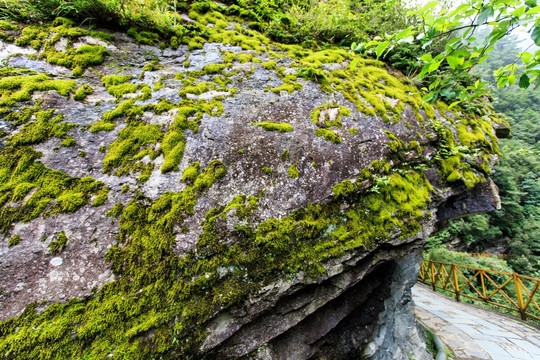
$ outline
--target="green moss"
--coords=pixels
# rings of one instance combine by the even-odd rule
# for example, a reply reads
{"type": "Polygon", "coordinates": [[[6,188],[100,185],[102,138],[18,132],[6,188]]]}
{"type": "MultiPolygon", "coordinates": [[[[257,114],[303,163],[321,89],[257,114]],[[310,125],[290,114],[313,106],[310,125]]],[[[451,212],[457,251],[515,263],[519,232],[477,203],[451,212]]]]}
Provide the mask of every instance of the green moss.
{"type": "Polygon", "coordinates": [[[143,71],[154,71],[159,70],[163,68],[163,65],[158,62],[157,60],[153,60],[143,66],[143,71]]]}
{"type": "Polygon", "coordinates": [[[16,45],[23,47],[30,45],[35,49],[38,50],[42,47],[42,41],[49,37],[49,31],[39,26],[32,25],[26,27],[22,29],[21,36],[15,41],[16,45]]]}
{"type": "Polygon", "coordinates": [[[350,59],[350,54],[344,49],[330,49],[311,53],[309,56],[304,57],[301,61],[302,65],[316,68],[321,67],[323,63],[343,63],[345,60],[350,59]]]}
{"type": "Polygon", "coordinates": [[[227,64],[212,64],[204,66],[202,71],[206,74],[220,74],[222,73],[224,69],[228,68],[230,66],[227,64]]]}
{"type": "Polygon", "coordinates": [[[72,80],[51,80],[47,75],[31,73],[27,75],[0,77],[0,92],[1,96],[0,101],[0,107],[10,107],[15,105],[16,103],[30,100],[34,92],[41,91],[55,90],[61,95],[68,97],[76,85],[76,82],[72,80]]]}
{"type": "Polygon", "coordinates": [[[57,26],[64,25],[74,26],[75,24],[76,23],[72,20],[64,17],[57,17],[52,23],[53,26],[57,26]]]}
{"type": "Polygon", "coordinates": [[[143,44],[146,45],[153,45],[157,40],[158,42],[159,38],[158,34],[146,31],[142,31],[137,28],[131,27],[133,28],[128,29],[127,34],[136,40],[139,45],[143,44]]]}
{"type": "Polygon", "coordinates": [[[88,203],[88,200],[84,193],[71,192],[69,193],[64,193],[57,197],[57,201],[58,201],[57,205],[59,206],[60,212],[65,213],[71,213],[76,211],[87,203],[88,203]]]}
{"type": "Polygon", "coordinates": [[[73,98],[75,100],[81,101],[85,99],[87,95],[89,95],[93,93],[94,92],[93,88],[89,85],[86,84],[86,85],[81,86],[76,90],[74,95],[73,98]]]}
{"type": "Polygon", "coordinates": [[[338,144],[342,142],[342,140],[341,136],[333,131],[332,130],[320,128],[316,130],[315,134],[317,137],[321,137],[328,141],[329,141],[335,144],[338,144]]]}
{"type": "Polygon", "coordinates": [[[176,105],[165,99],[161,99],[158,104],[152,106],[155,113],[159,115],[163,113],[173,109],[176,105]]]}
{"type": "Polygon", "coordinates": [[[193,183],[200,174],[200,162],[196,162],[191,164],[183,171],[181,181],[187,183],[193,183]]]}
{"type": "MultiPolygon", "coordinates": [[[[4,325],[0,347],[33,340],[19,335],[38,323],[55,327],[55,336],[70,341],[54,343],[69,357],[100,357],[104,354],[120,352],[129,357],[139,356],[150,357],[171,353],[184,355],[197,354],[199,340],[194,343],[166,341],[168,332],[159,332],[174,323],[174,336],[179,339],[204,339],[204,324],[224,308],[237,304],[264,286],[273,282],[276,274],[291,276],[301,271],[314,278],[325,271],[321,266],[330,258],[342,255],[347,251],[372,246],[374,241],[383,241],[396,231],[403,237],[414,235],[418,230],[418,212],[427,206],[429,189],[421,174],[406,172],[402,175],[393,174],[374,192],[362,193],[357,190],[347,194],[352,205],[343,214],[340,201],[335,201],[325,205],[312,205],[279,219],[270,219],[257,225],[251,225],[251,213],[257,209],[258,197],[235,196],[230,203],[208,211],[196,249],[181,259],[171,251],[175,241],[174,228],[182,223],[192,213],[197,199],[213,184],[226,174],[221,162],[213,161],[182,193],[167,192],[154,202],[143,199],[134,199],[122,211],[121,204],[115,215],[121,214],[119,244],[110,249],[106,257],[118,279],[106,285],[93,296],[61,305],[54,305],[38,315],[31,308],[22,316],[4,325]],[[227,230],[226,221],[232,215],[244,220],[237,229],[227,230]],[[412,195],[398,203],[390,196],[395,190],[412,195]],[[67,319],[66,327],[56,327],[58,319],[67,319]],[[218,269],[231,269],[223,278],[218,269]],[[78,334],[75,339],[66,335],[72,333],[78,334]],[[373,209],[366,213],[365,208],[373,209]]],[[[43,339],[45,326],[33,330],[43,339]]],[[[47,345],[38,342],[36,351],[44,352],[47,345]]],[[[19,354],[25,349],[12,346],[12,353],[19,354]]]]}
{"type": "Polygon", "coordinates": [[[109,145],[107,153],[103,161],[103,173],[112,171],[115,168],[121,168],[116,171],[117,176],[130,171],[139,171],[143,168],[137,167],[137,162],[145,156],[156,157],[152,147],[163,138],[163,133],[158,125],[148,125],[142,122],[132,122],[118,133],[118,139],[109,145]]]}
{"type": "Polygon", "coordinates": [[[486,136],[482,129],[478,127],[474,127],[469,130],[464,124],[457,124],[458,137],[462,145],[470,147],[477,145],[487,144],[486,136]]]}
{"type": "Polygon", "coordinates": [[[461,179],[462,177],[458,170],[454,170],[447,176],[446,180],[449,182],[453,182],[461,179]]]}
{"type": "Polygon", "coordinates": [[[53,47],[43,53],[41,56],[46,58],[49,63],[73,69],[72,75],[76,76],[80,76],[83,74],[84,70],[91,66],[102,64],[105,60],[105,59],[109,54],[105,48],[105,47],[97,45],[84,45],[76,49],[69,48],[64,52],[56,51],[53,47]]]}
{"type": "Polygon", "coordinates": [[[102,117],[102,121],[95,123],[90,127],[89,131],[92,132],[105,131],[109,131],[115,128],[116,124],[112,123],[113,120],[120,117],[132,114],[132,113],[137,111],[137,109],[133,109],[134,99],[128,99],[118,105],[114,110],[110,111],[104,113],[102,117]]]}
{"type": "Polygon", "coordinates": [[[71,137],[67,137],[62,141],[61,146],[66,147],[71,147],[77,144],[75,139],[71,137]]]}
{"type": "Polygon", "coordinates": [[[102,205],[107,201],[108,197],[108,193],[110,192],[110,188],[106,187],[103,187],[96,195],[92,204],[93,207],[97,207],[102,205]]]}
{"type": "Polygon", "coordinates": [[[8,242],[8,247],[12,247],[18,245],[22,240],[21,236],[17,234],[10,237],[10,238],[8,242]]]}
{"type": "Polygon", "coordinates": [[[282,154],[280,156],[280,160],[284,162],[288,160],[290,158],[290,154],[289,150],[285,149],[287,150],[284,150],[282,154]]]}
{"type": "Polygon", "coordinates": [[[108,122],[101,121],[99,122],[93,123],[89,129],[89,131],[93,133],[103,131],[111,131],[117,126],[115,125],[117,124],[108,122]]]}
{"type": "Polygon", "coordinates": [[[260,170],[266,174],[270,175],[271,173],[272,175],[272,169],[268,167],[261,167],[260,170]]]}
{"type": "Polygon", "coordinates": [[[277,68],[277,63],[274,61],[270,61],[262,63],[262,67],[268,70],[273,70],[277,68]]]}
{"type": "Polygon", "coordinates": [[[320,127],[335,127],[340,128],[342,127],[341,118],[343,116],[351,116],[351,112],[347,107],[335,104],[323,104],[323,105],[316,107],[312,112],[310,116],[313,123],[320,127]],[[335,119],[331,120],[327,112],[323,120],[321,117],[321,112],[331,109],[339,109],[337,117],[335,119]]]}
{"type": "Polygon", "coordinates": [[[149,86],[142,84],[144,85],[139,85],[139,88],[142,94],[137,97],[137,100],[144,100],[151,99],[152,97],[152,90],[149,86]]]}
{"type": "MultiPolygon", "coordinates": [[[[228,86],[227,85],[234,83],[233,82],[229,77],[223,76],[214,76],[212,79],[213,83],[214,82],[222,88],[224,89],[228,86]]],[[[231,91],[234,89],[227,89],[227,91],[231,91]]]]}
{"type": "MultiPolygon", "coordinates": [[[[180,193],[167,192],[154,201],[139,194],[125,206],[117,203],[108,214],[119,218],[120,232],[116,244],[107,252],[106,260],[115,273],[116,280],[107,284],[90,296],[52,305],[38,313],[32,305],[20,316],[0,325],[0,353],[7,353],[14,358],[104,358],[108,356],[130,358],[198,357],[207,322],[226,308],[237,306],[279,277],[289,278],[301,272],[314,278],[324,272],[322,265],[334,257],[369,248],[396,236],[407,237],[415,235],[420,229],[421,219],[427,215],[430,187],[422,172],[415,172],[405,165],[391,172],[388,159],[375,162],[362,171],[356,183],[350,180],[334,186],[334,197],[323,205],[310,205],[281,218],[257,222],[250,216],[257,208],[259,198],[236,194],[231,201],[207,212],[196,248],[180,258],[174,252],[176,238],[180,231],[187,231],[185,220],[193,214],[198,199],[227,172],[222,163],[214,159],[203,171],[199,163],[193,163],[182,173],[186,188],[180,193]],[[230,217],[238,217],[235,229],[228,226],[230,217]]],[[[215,117],[223,111],[220,100],[209,102],[183,99],[178,105],[179,115],[168,129],[148,129],[147,135],[121,134],[112,153],[123,153],[114,167],[124,171],[141,171],[140,180],[148,179],[150,169],[140,160],[163,154],[165,161],[162,171],[178,170],[185,146],[184,130],[197,131],[204,113],[215,117]]],[[[325,73],[329,84],[366,114],[375,115],[375,110],[365,105],[358,95],[362,91],[401,99],[417,113],[419,95],[407,95],[408,89],[391,92],[393,78],[382,69],[362,71],[371,61],[363,60],[356,70],[346,69],[325,73]]],[[[41,188],[24,169],[31,166],[40,176],[51,177],[50,171],[31,158],[6,166],[0,157],[0,186],[4,186],[21,168],[24,174],[9,186],[0,188],[0,204],[34,198],[41,188]]],[[[54,176],[66,179],[65,183],[56,181],[41,206],[46,213],[51,208],[69,210],[70,200],[80,193],[101,205],[105,202],[108,190],[97,183],[90,191],[91,180],[72,179],[53,171],[54,176]],[[71,195],[55,203],[59,194],[53,191],[68,187],[71,195]]],[[[459,148],[447,134],[436,140],[440,150],[433,161],[438,164],[454,156],[440,171],[458,171],[468,186],[479,180],[473,168],[467,169],[459,148]]],[[[216,23],[204,36],[230,42],[242,41],[240,35],[256,39],[243,47],[259,50],[267,45],[264,40],[237,27],[234,32],[219,31],[222,22],[211,3],[198,3],[208,7],[204,15],[196,15],[201,22],[216,23]]],[[[283,48],[295,56],[297,63],[308,58],[309,67],[349,59],[354,55],[338,52],[314,53],[292,46],[283,48]]],[[[136,120],[141,110],[133,102],[120,111],[110,112],[101,123],[114,126],[113,120],[125,115],[127,128],[134,133],[148,125],[136,120]]],[[[7,219],[18,221],[36,210],[27,206],[14,217],[3,208],[0,218],[3,230],[7,219]]],[[[398,142],[388,137],[395,151],[420,150],[419,143],[398,142]]],[[[184,78],[184,87],[195,86],[201,74],[197,73],[184,78]]],[[[471,140],[472,147],[490,152],[489,144],[471,140]]],[[[381,100],[389,121],[398,109],[390,109],[387,102],[381,100]]],[[[9,161],[12,151],[23,151],[7,147],[0,152],[9,161]]],[[[23,112],[12,121],[33,121],[23,112]]],[[[171,106],[164,102],[153,108],[156,113],[171,106]]],[[[484,124],[476,122],[463,125],[479,128],[485,133],[484,124]]],[[[221,87],[227,86],[225,78],[211,82],[221,87]]],[[[331,140],[339,136],[330,129],[317,129],[329,131],[331,140]]],[[[289,75],[287,85],[294,85],[295,79],[289,75]]],[[[289,151],[281,160],[288,161],[289,151]]],[[[182,41],[189,42],[187,35],[182,41]]]]}
{"type": "Polygon", "coordinates": [[[102,78],[102,85],[106,87],[107,91],[112,95],[118,98],[122,97],[124,94],[133,93],[137,91],[139,87],[138,85],[130,83],[126,83],[134,77],[130,75],[107,75],[102,78]]]}
{"type": "Polygon", "coordinates": [[[202,49],[205,42],[205,41],[202,37],[198,36],[191,37],[188,43],[188,50],[191,51],[199,49],[202,49]]]}
{"type": "Polygon", "coordinates": [[[16,148],[7,147],[0,151],[0,205],[0,231],[5,234],[9,232],[13,223],[30,221],[42,215],[73,212],[87,204],[92,194],[98,192],[104,184],[95,181],[91,178],[78,179],[69,177],[58,171],[48,169],[36,161],[41,155],[30,148],[25,146],[20,146],[16,148]]]}
{"type": "Polygon", "coordinates": [[[49,251],[52,255],[56,255],[64,251],[67,246],[68,239],[64,231],[63,231],[58,234],[56,241],[52,241],[49,245],[49,251]]]}
{"type": "Polygon", "coordinates": [[[299,175],[299,171],[297,167],[297,163],[291,165],[288,170],[288,174],[289,178],[297,178],[299,175]]]}
{"type": "Polygon", "coordinates": [[[123,84],[133,79],[133,75],[107,75],[102,77],[102,85],[106,87],[107,88],[111,86],[123,84]]]}
{"type": "Polygon", "coordinates": [[[165,159],[163,166],[162,164],[161,172],[165,173],[169,171],[177,170],[180,163],[182,159],[185,146],[185,138],[183,132],[177,131],[169,131],[165,136],[161,145],[161,150],[163,151],[165,159]]]}
{"type": "Polygon", "coordinates": [[[301,83],[289,81],[283,81],[285,82],[281,85],[277,87],[272,88],[271,91],[277,94],[279,94],[283,91],[287,91],[290,95],[293,91],[298,90],[300,90],[304,87],[301,83]]]}
{"type": "Polygon", "coordinates": [[[185,142],[184,131],[189,129],[196,133],[204,113],[213,116],[220,116],[223,112],[222,98],[216,98],[211,101],[198,100],[200,101],[184,100],[179,104],[178,113],[173,124],[165,135],[160,148],[164,156],[164,163],[161,169],[161,173],[177,170],[182,159],[185,146],[185,142]]]}
{"type": "Polygon", "coordinates": [[[36,144],[44,141],[54,136],[55,137],[62,138],[66,136],[67,132],[75,126],[74,124],[68,124],[63,122],[63,116],[59,115],[53,118],[54,109],[49,111],[40,111],[35,114],[35,120],[26,123],[20,131],[12,136],[9,140],[10,145],[15,146],[36,144]]]}
{"type": "Polygon", "coordinates": [[[119,98],[126,94],[136,92],[138,88],[138,86],[134,84],[126,83],[128,84],[124,84],[109,86],[107,89],[110,94],[118,98],[119,98]]]}
{"type": "Polygon", "coordinates": [[[119,217],[122,213],[124,209],[124,205],[121,203],[116,203],[106,214],[107,217],[115,217],[115,218],[119,217]]]}
{"type": "Polygon", "coordinates": [[[290,124],[286,123],[277,123],[269,121],[265,121],[265,122],[256,123],[252,123],[252,125],[255,125],[260,127],[267,131],[277,131],[281,133],[286,132],[292,132],[293,128],[290,124]]]}
{"type": "Polygon", "coordinates": [[[345,196],[355,191],[356,187],[355,183],[354,183],[349,180],[346,180],[342,182],[334,185],[333,188],[332,192],[335,197],[345,196]]]}
{"type": "Polygon", "coordinates": [[[0,30],[9,30],[14,31],[18,29],[17,26],[14,25],[6,21],[0,20],[0,30]]]}

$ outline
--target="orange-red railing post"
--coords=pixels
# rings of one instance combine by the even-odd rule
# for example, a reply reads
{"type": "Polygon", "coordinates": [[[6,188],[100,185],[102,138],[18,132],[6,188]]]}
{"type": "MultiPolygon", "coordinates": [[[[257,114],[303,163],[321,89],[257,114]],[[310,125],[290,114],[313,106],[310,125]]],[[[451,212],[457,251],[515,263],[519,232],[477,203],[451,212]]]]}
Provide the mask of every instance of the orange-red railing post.
{"type": "Polygon", "coordinates": [[[432,290],[435,291],[436,291],[435,282],[436,284],[435,265],[430,259],[430,264],[432,275],[432,290]]]}
{"type": "Polygon", "coordinates": [[[486,289],[485,286],[484,275],[484,271],[480,271],[480,275],[482,288],[482,297],[484,301],[487,301],[486,289]]]}
{"type": "Polygon", "coordinates": [[[459,302],[460,300],[460,295],[459,286],[456,268],[455,264],[452,264],[451,267],[451,273],[453,273],[454,284],[453,285],[454,287],[456,300],[459,302]]]}
{"type": "Polygon", "coordinates": [[[518,276],[518,274],[514,273],[512,275],[516,290],[516,294],[518,303],[519,310],[521,317],[522,320],[526,320],[526,311],[523,299],[521,288],[521,282],[518,276]]]}

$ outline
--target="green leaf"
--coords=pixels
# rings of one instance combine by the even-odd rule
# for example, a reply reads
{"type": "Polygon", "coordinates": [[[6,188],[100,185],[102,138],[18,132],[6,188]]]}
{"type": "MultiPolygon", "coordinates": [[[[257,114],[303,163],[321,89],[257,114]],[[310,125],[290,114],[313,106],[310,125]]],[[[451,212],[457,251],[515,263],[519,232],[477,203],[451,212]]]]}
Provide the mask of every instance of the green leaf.
{"type": "Polygon", "coordinates": [[[431,9],[436,7],[439,3],[438,1],[431,1],[427,3],[426,3],[422,9],[424,12],[431,9]]]}
{"type": "Polygon", "coordinates": [[[506,76],[501,76],[497,81],[497,87],[500,88],[504,87],[507,83],[508,81],[506,80],[508,80],[506,76]]]}
{"type": "Polygon", "coordinates": [[[423,55],[420,57],[420,61],[421,60],[425,62],[431,62],[432,60],[432,55],[428,53],[423,55]]]}
{"type": "Polygon", "coordinates": [[[530,9],[525,13],[528,15],[534,15],[540,13],[540,6],[536,6],[530,9]]]}
{"type": "Polygon", "coordinates": [[[525,13],[526,9],[526,7],[524,6],[520,6],[522,7],[519,7],[510,13],[514,16],[518,18],[519,18],[525,13]]]}
{"type": "Polygon", "coordinates": [[[451,105],[447,108],[450,109],[459,104],[460,103],[462,102],[459,100],[457,101],[456,101],[451,104],[449,104],[451,105]]]}
{"type": "Polygon", "coordinates": [[[431,64],[429,63],[425,65],[424,65],[421,71],[418,76],[421,79],[423,79],[424,76],[428,71],[431,64]]]}
{"type": "Polygon", "coordinates": [[[430,92],[424,96],[424,101],[432,104],[433,103],[437,100],[439,96],[438,92],[430,92]]]}
{"type": "Polygon", "coordinates": [[[458,62],[456,57],[452,56],[450,56],[446,58],[446,60],[449,65],[452,69],[456,69],[457,65],[458,67],[458,62]]]}
{"type": "Polygon", "coordinates": [[[540,46],[540,26],[536,26],[532,32],[531,35],[531,37],[537,46],[540,46]]]}
{"type": "Polygon", "coordinates": [[[487,55],[482,56],[479,60],[478,58],[478,64],[480,64],[484,62],[484,61],[488,59],[489,56],[487,55]]]}
{"type": "Polygon", "coordinates": [[[365,45],[365,48],[368,48],[375,45],[379,44],[379,42],[374,40],[370,41],[365,45]]]}
{"type": "Polygon", "coordinates": [[[428,72],[430,72],[430,73],[438,69],[440,65],[442,62],[443,61],[439,61],[437,62],[432,63],[429,65],[428,72]]]}
{"type": "Polygon", "coordinates": [[[518,55],[521,59],[522,62],[526,64],[529,63],[532,57],[532,54],[528,52],[524,52],[518,55]]]}
{"type": "Polygon", "coordinates": [[[390,44],[389,41],[384,41],[386,42],[379,43],[379,44],[376,49],[376,56],[378,60],[379,58],[383,53],[389,45],[390,44]]]}
{"type": "Polygon", "coordinates": [[[430,39],[431,38],[435,35],[437,30],[435,29],[437,28],[433,27],[429,29],[426,35],[426,38],[430,39]]]}
{"type": "Polygon", "coordinates": [[[494,11],[493,7],[489,6],[483,8],[478,17],[478,23],[481,24],[485,23],[486,22],[488,18],[492,17],[494,15],[494,11]]]}
{"type": "Polygon", "coordinates": [[[448,16],[451,17],[452,17],[457,14],[461,14],[462,13],[470,8],[470,5],[467,3],[461,5],[454,10],[449,13],[448,16]]]}
{"type": "Polygon", "coordinates": [[[537,4],[537,0],[526,0],[525,2],[527,6],[532,8],[536,6],[537,4]]]}
{"type": "Polygon", "coordinates": [[[528,88],[530,84],[530,80],[528,76],[525,74],[523,74],[520,78],[519,83],[519,87],[523,89],[526,88],[528,88]]]}
{"type": "Polygon", "coordinates": [[[410,27],[404,30],[403,30],[396,35],[395,34],[395,39],[396,41],[410,36],[413,34],[412,27],[411,25],[410,27]]]}
{"type": "Polygon", "coordinates": [[[441,96],[447,98],[447,99],[451,99],[455,98],[457,94],[453,89],[449,88],[445,88],[441,90],[440,93],[441,96]]]}

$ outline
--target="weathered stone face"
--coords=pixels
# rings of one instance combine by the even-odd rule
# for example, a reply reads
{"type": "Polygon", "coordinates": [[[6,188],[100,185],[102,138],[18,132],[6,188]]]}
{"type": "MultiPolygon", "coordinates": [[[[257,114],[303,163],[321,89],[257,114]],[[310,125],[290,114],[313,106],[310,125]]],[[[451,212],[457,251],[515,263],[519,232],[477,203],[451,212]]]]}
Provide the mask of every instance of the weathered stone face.
{"type": "Polygon", "coordinates": [[[32,91],[29,99],[9,103],[0,120],[0,152],[14,163],[0,172],[0,184],[6,196],[0,200],[4,241],[0,241],[0,321],[4,321],[0,349],[9,358],[24,354],[25,346],[38,351],[46,340],[36,340],[44,330],[65,318],[68,324],[57,333],[72,336],[73,343],[58,345],[66,355],[100,357],[134,355],[179,357],[289,359],[365,357],[379,359],[408,357],[427,358],[410,307],[410,288],[415,279],[422,244],[438,221],[470,211],[487,211],[501,204],[481,200],[497,194],[493,186],[475,185],[484,180],[486,164],[495,159],[496,146],[488,112],[482,117],[447,112],[445,105],[422,107],[418,92],[403,79],[388,74],[381,64],[368,59],[355,69],[348,68],[351,55],[338,50],[321,63],[317,53],[298,57],[277,44],[267,44],[266,52],[218,43],[207,43],[199,50],[188,51],[187,46],[162,51],[152,46],[138,46],[124,35],[116,34],[110,44],[89,36],[55,44],[58,51],[90,45],[102,46],[110,52],[105,64],[87,68],[82,78],[69,79],[70,70],[24,54],[32,54],[27,48],[1,44],[10,53],[4,60],[12,73],[1,74],[0,89],[9,100],[14,92],[1,81],[16,81],[15,76],[37,76],[19,69],[37,70],[51,80],[64,80],[32,91]],[[307,66],[305,61],[324,73],[330,85],[298,77],[307,66]],[[29,118],[18,122],[11,116],[37,104],[29,118]],[[68,95],[89,84],[93,91],[79,100],[68,95]],[[38,337],[27,344],[18,338],[23,328],[38,337]],[[29,161],[24,159],[30,148],[41,152],[29,161]],[[468,126],[479,131],[472,140],[465,135],[468,126]],[[59,176],[62,180],[53,189],[43,190],[59,176]],[[38,173],[19,176],[29,166],[38,173]],[[453,198],[466,205],[452,208],[453,198]],[[37,306],[20,315],[31,302],[37,306]],[[458,144],[471,148],[464,154],[458,144]],[[61,232],[69,239],[61,244],[61,232]]]}

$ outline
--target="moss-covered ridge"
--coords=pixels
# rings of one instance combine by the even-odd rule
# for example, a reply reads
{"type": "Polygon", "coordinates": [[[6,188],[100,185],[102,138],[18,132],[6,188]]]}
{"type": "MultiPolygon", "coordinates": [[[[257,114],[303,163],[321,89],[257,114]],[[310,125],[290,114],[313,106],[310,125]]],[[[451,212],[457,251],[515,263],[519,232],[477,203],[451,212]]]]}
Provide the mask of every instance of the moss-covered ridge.
{"type": "MultiPolygon", "coordinates": [[[[421,169],[433,165],[447,182],[462,181],[469,187],[484,179],[491,156],[497,152],[487,109],[482,114],[467,114],[458,110],[451,112],[441,102],[434,107],[422,103],[417,89],[403,77],[388,74],[383,64],[371,59],[361,59],[353,69],[347,64],[356,57],[342,49],[310,50],[297,46],[278,44],[242,26],[227,27],[230,19],[212,7],[208,9],[193,7],[189,16],[197,20],[194,28],[213,23],[205,37],[186,36],[177,40],[195,51],[208,41],[241,46],[243,52],[223,55],[223,61],[198,71],[178,73],[175,80],[183,81],[178,104],[145,97],[135,77],[119,75],[101,79],[101,84],[120,101],[115,109],[103,115],[88,131],[95,132],[111,130],[120,123],[126,122],[115,141],[108,145],[102,169],[119,176],[139,172],[139,182],[147,181],[154,164],[144,161],[163,155],[162,172],[178,171],[186,144],[185,131],[197,132],[205,114],[216,117],[223,114],[223,97],[216,97],[209,101],[195,97],[213,91],[235,94],[233,65],[248,63],[279,75],[284,84],[266,91],[294,93],[310,80],[329,93],[341,93],[356,109],[334,104],[312,109],[320,135],[337,146],[345,140],[337,133],[342,131],[341,116],[349,117],[352,109],[367,116],[378,116],[390,125],[400,122],[405,109],[410,109],[425,132],[407,143],[387,131],[388,157],[374,161],[356,177],[335,184],[332,198],[291,211],[287,216],[259,221],[254,214],[264,193],[253,196],[238,194],[230,201],[207,211],[201,234],[194,249],[181,258],[174,253],[175,234],[188,230],[183,224],[194,212],[197,201],[224,178],[227,166],[217,159],[204,164],[193,162],[183,172],[184,190],[177,192],[166,192],[153,201],[137,191],[131,202],[115,204],[108,215],[119,218],[120,233],[117,244],[105,256],[118,278],[84,299],[73,299],[63,304],[57,302],[38,314],[35,305],[29,305],[23,314],[0,324],[0,352],[6,358],[64,359],[69,358],[121,358],[132,359],[198,357],[206,323],[224,309],[242,305],[242,301],[263,287],[281,278],[309,277],[315,279],[323,274],[326,262],[350,252],[366,251],[390,239],[408,237],[417,234],[428,211],[432,189],[421,169]],[[173,124],[166,128],[144,122],[141,115],[145,111],[160,113],[173,110],[178,112],[173,124]],[[432,132],[434,136],[421,144],[435,146],[437,151],[432,160],[424,159],[420,140],[432,132]],[[320,110],[339,108],[339,116],[333,120],[325,118],[319,123],[320,110]],[[276,65],[278,59],[287,59],[287,65],[295,69],[294,74],[276,65]],[[238,225],[231,229],[226,223],[235,218],[238,225]],[[340,68],[328,66],[340,62],[340,68]]],[[[95,194],[93,205],[102,206],[109,190],[91,178],[75,179],[43,166],[31,145],[52,137],[65,138],[72,127],[52,112],[43,112],[30,96],[14,96],[18,90],[30,95],[35,91],[54,90],[67,97],[76,86],[72,81],[50,84],[47,75],[25,74],[7,74],[0,80],[13,85],[2,87],[2,98],[12,101],[5,110],[5,120],[18,124],[21,130],[7,138],[7,146],[0,151],[0,183],[6,194],[0,199],[2,228],[8,235],[12,224],[57,212],[72,212],[87,204],[95,194]],[[13,205],[29,196],[21,206],[13,205]]],[[[27,30],[21,35],[41,49],[46,36],[27,30]]],[[[288,132],[288,123],[254,123],[267,131],[288,132]]],[[[68,50],[65,64],[45,55],[42,59],[72,68],[75,63],[68,50]]],[[[295,163],[290,165],[287,176],[296,180],[300,175],[295,163]]],[[[60,236],[52,250],[59,251],[68,239],[60,236]]]]}
{"type": "MultiPolygon", "coordinates": [[[[234,63],[261,63],[263,68],[275,71],[283,80],[283,85],[267,89],[277,93],[283,91],[292,92],[302,88],[299,77],[320,83],[321,89],[330,92],[339,92],[356,106],[356,110],[370,116],[378,116],[387,121],[400,121],[406,104],[412,109],[420,123],[424,122],[423,113],[432,121],[437,117],[432,106],[422,102],[418,90],[403,77],[389,75],[380,62],[367,59],[358,59],[353,67],[346,64],[357,56],[343,49],[308,50],[297,45],[286,45],[273,42],[255,31],[247,29],[237,24],[231,27],[231,21],[240,19],[227,13],[223,8],[212,3],[208,6],[192,5],[189,14],[196,21],[192,27],[208,32],[208,39],[201,39],[201,47],[205,41],[241,46],[246,53],[224,52],[222,63],[209,65],[201,71],[189,71],[177,74],[177,79],[182,80],[185,86],[180,92],[181,96],[198,95],[210,91],[234,92],[229,79],[237,73],[229,70],[234,63]],[[275,61],[284,58],[290,59],[288,66],[297,69],[294,74],[285,74],[286,67],[277,67],[275,61]],[[326,65],[340,63],[345,64],[334,71],[326,65]],[[263,63],[252,51],[271,59],[263,63]],[[201,76],[214,75],[210,81],[200,81],[201,76]]],[[[70,68],[81,67],[71,60],[71,52],[83,54],[92,53],[89,45],[83,45],[76,49],[72,47],[73,41],[83,36],[97,36],[110,41],[112,36],[104,33],[78,29],[65,19],[59,19],[50,25],[24,27],[22,31],[10,30],[14,41],[21,46],[30,45],[41,51],[37,57],[70,68]],[[62,38],[69,40],[65,52],[59,52],[54,45],[62,38]]],[[[163,153],[166,161],[161,170],[165,172],[176,169],[181,159],[185,145],[182,132],[187,129],[197,130],[197,124],[205,113],[218,106],[218,112],[211,115],[219,115],[220,97],[208,103],[192,100],[169,105],[166,110],[179,109],[179,118],[172,131],[163,134],[164,140],[160,149],[153,157],[163,153]],[[195,113],[197,117],[194,122],[186,119],[195,113]]],[[[458,126],[461,134],[474,133],[473,137],[456,134],[465,147],[473,147],[477,144],[489,144],[490,152],[496,152],[490,121],[480,120],[487,117],[490,110],[481,109],[479,114],[472,116],[456,111],[447,117],[448,110],[442,103],[438,103],[439,114],[458,126]]],[[[150,87],[135,83],[133,77],[128,75],[103,77],[102,82],[109,92],[120,99],[125,95],[140,90],[139,101],[151,97],[150,87]]],[[[135,120],[146,109],[136,105],[133,98],[122,102],[115,110],[105,114],[103,120],[93,125],[91,131],[112,130],[115,126],[115,120],[126,115],[135,120]]],[[[113,162],[121,166],[115,174],[121,175],[133,170],[142,171],[141,180],[145,182],[151,169],[136,160],[142,156],[142,152],[129,148],[120,150],[120,154],[110,154],[114,158],[121,156],[126,160],[113,162]],[[129,154],[131,159],[124,158],[129,154]]],[[[8,96],[2,103],[11,104],[17,99],[26,100],[36,87],[30,88],[25,84],[17,85],[21,78],[10,78],[9,88],[21,90],[8,96]]],[[[465,179],[465,183],[470,183],[471,175],[464,176],[467,166],[459,155],[463,168],[459,177],[454,171],[458,166],[455,160],[443,163],[441,167],[446,177],[455,180],[465,179]]],[[[316,131],[316,135],[334,143],[340,143],[343,136],[331,129],[332,125],[340,128],[339,120],[316,131]]],[[[41,89],[55,88],[64,95],[71,91],[74,83],[58,84],[45,81],[41,89]]],[[[82,68],[102,63],[104,50],[96,47],[99,60],[87,62],[82,68]]],[[[187,33],[179,43],[191,44],[194,38],[187,33]]],[[[40,74],[40,79],[28,79],[27,83],[33,84],[46,79],[40,74]]],[[[280,131],[290,130],[287,124],[281,124],[280,131]]],[[[162,111],[159,105],[155,107],[156,114],[162,111]]],[[[105,166],[104,171],[111,171],[113,167],[105,166]]],[[[480,166],[486,162],[479,157],[480,166]]],[[[156,136],[154,144],[162,138],[156,136]]]]}

